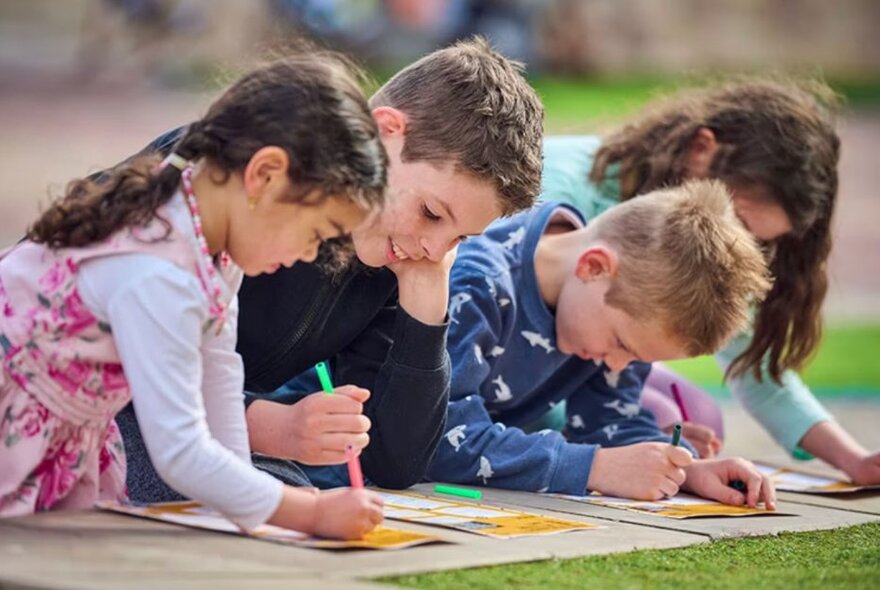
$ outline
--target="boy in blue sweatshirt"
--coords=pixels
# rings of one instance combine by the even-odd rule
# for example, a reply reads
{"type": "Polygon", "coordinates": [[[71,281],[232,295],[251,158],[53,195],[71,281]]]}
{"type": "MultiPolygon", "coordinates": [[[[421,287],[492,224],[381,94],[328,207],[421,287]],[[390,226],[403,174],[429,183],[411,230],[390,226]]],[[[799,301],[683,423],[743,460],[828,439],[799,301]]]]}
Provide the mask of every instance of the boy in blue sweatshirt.
{"type": "Polygon", "coordinates": [[[485,234],[461,244],[451,275],[448,344],[453,370],[447,429],[428,472],[431,480],[580,495],[595,491],[610,495],[655,500],[684,490],[731,504],[776,504],[772,485],[749,462],[740,459],[694,460],[690,446],[672,447],[650,413],[639,406],[639,396],[651,362],[712,353],[747,322],[749,304],[763,296],[769,286],[766,265],[758,246],[734,216],[727,191],[717,182],[697,181],[620,204],[587,223],[573,207],[551,202],[493,224],[485,234]],[[547,430],[531,433],[526,428],[562,400],[567,400],[567,426],[564,433],[547,430]],[[735,478],[748,483],[746,495],[728,487],[735,478]]]}

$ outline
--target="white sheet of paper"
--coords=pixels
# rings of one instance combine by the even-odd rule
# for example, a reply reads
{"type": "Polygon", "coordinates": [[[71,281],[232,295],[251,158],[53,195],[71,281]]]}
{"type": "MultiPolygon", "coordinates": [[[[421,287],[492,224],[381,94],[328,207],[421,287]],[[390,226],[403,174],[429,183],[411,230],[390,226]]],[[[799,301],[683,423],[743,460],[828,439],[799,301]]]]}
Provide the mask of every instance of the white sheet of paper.
{"type": "Polygon", "coordinates": [[[450,508],[455,507],[455,504],[430,500],[402,495],[378,492],[388,506],[433,510],[441,508],[450,508]]]}
{"type": "Polygon", "coordinates": [[[493,518],[510,516],[511,513],[478,507],[479,506],[469,507],[462,506],[460,507],[443,508],[437,511],[445,514],[473,518],[493,518]]]}

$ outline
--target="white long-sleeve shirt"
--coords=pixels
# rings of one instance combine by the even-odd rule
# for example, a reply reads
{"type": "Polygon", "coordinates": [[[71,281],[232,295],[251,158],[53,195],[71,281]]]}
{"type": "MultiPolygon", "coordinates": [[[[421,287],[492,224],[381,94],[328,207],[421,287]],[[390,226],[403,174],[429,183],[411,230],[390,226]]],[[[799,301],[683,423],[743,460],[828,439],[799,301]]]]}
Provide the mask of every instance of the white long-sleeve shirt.
{"type": "Polygon", "coordinates": [[[109,324],[131,391],[133,404],[146,447],[159,475],[179,493],[213,507],[247,530],[265,522],[280,505],[283,483],[252,467],[243,402],[243,364],[235,350],[237,306],[234,300],[220,334],[212,329],[203,334],[202,327],[208,318],[208,301],[197,277],[161,257],[145,254],[128,254],[94,259],[83,263],[79,273],[79,290],[85,304],[97,318],[109,324]]]}

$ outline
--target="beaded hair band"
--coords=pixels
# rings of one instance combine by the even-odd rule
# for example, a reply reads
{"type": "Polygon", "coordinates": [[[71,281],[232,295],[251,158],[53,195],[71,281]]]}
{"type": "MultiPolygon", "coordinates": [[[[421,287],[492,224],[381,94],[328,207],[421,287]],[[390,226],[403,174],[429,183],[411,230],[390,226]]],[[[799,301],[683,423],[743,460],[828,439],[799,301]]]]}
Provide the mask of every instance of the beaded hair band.
{"type": "Polygon", "coordinates": [[[159,169],[161,170],[165,169],[169,165],[177,169],[181,172],[189,166],[190,162],[175,152],[171,152],[161,163],[159,169]]]}

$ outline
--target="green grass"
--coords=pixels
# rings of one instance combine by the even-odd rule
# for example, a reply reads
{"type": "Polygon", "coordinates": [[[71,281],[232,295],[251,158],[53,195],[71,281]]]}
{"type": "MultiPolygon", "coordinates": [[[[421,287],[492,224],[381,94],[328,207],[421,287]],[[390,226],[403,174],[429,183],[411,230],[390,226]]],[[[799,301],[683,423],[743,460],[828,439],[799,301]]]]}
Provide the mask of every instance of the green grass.
{"type": "MultiPolygon", "coordinates": [[[[819,351],[803,373],[804,380],[817,395],[880,395],[880,365],[875,357],[880,348],[880,325],[869,326],[831,327],[827,329],[819,351]]],[[[672,362],[668,364],[696,383],[714,392],[720,392],[722,375],[713,357],[698,357],[698,358],[672,362]]]]}
{"type": "Polygon", "coordinates": [[[801,533],[784,533],[777,536],[728,540],[670,550],[645,550],[622,554],[488,567],[384,579],[380,581],[407,587],[433,590],[466,588],[470,590],[529,589],[578,590],[586,588],[619,589],[642,589],[723,590],[826,589],[835,587],[851,589],[876,588],[880,577],[880,522],[836,530],[801,533]]]}
{"type": "Polygon", "coordinates": [[[601,80],[589,80],[573,78],[543,77],[530,80],[540,96],[545,107],[547,134],[561,134],[596,133],[612,127],[627,117],[636,113],[649,100],[672,87],[671,83],[645,79],[601,80]]]}
{"type": "MultiPolygon", "coordinates": [[[[698,77],[666,78],[662,79],[646,77],[599,78],[540,76],[530,80],[544,102],[546,114],[546,131],[551,134],[582,133],[594,133],[614,128],[629,116],[634,114],[652,98],[670,93],[679,88],[705,84],[707,79],[698,77]]],[[[877,108],[880,104],[880,79],[837,78],[828,80],[829,85],[843,96],[847,107],[856,109],[877,108]]]]}

